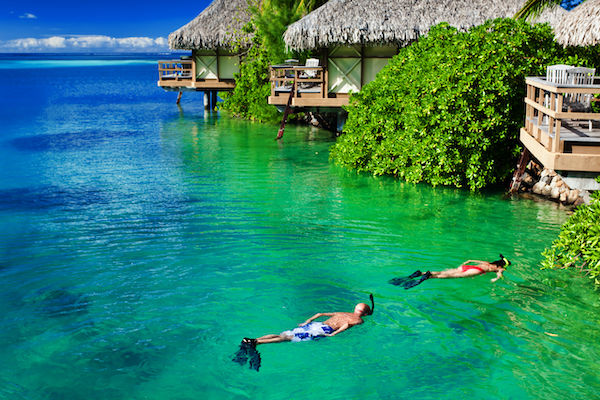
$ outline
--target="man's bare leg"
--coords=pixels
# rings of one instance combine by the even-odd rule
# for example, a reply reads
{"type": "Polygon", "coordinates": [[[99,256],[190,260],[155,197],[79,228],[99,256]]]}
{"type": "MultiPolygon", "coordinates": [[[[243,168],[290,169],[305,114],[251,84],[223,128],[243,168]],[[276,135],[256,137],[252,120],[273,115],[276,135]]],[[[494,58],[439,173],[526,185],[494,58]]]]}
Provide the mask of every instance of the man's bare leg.
{"type": "Polygon", "coordinates": [[[256,339],[256,343],[259,344],[279,343],[289,341],[291,341],[291,337],[286,335],[269,334],[256,339]]]}

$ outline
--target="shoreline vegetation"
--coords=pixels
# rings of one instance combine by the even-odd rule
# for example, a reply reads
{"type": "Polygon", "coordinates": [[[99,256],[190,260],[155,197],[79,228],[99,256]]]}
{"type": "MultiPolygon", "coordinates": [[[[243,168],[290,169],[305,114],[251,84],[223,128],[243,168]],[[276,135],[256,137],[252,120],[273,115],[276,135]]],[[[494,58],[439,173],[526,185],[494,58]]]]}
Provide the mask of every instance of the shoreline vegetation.
{"type": "MultiPolygon", "coordinates": [[[[576,208],[573,214],[561,228],[558,238],[543,253],[542,269],[560,269],[573,268],[593,279],[596,287],[600,287],[600,249],[598,245],[600,240],[600,192],[596,191],[590,194],[591,200],[589,205],[584,204],[576,208]]],[[[595,179],[600,183],[600,176],[595,179]]]]}

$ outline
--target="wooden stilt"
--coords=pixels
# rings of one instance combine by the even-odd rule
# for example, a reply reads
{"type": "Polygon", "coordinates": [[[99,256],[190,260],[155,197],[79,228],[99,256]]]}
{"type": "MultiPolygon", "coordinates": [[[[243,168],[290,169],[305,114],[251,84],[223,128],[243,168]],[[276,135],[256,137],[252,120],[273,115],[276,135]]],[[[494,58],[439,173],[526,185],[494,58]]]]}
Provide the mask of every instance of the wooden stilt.
{"type": "Polygon", "coordinates": [[[182,91],[179,91],[176,102],[176,104],[179,104],[182,96],[182,91]]]}
{"type": "Polygon", "coordinates": [[[510,191],[511,194],[517,192],[520,186],[522,179],[524,173],[527,165],[530,159],[531,155],[528,149],[524,148],[521,154],[516,170],[515,170],[511,184],[510,191]]]}
{"type": "Polygon", "coordinates": [[[295,89],[295,81],[294,83],[293,81],[292,86],[286,107],[284,111],[282,122],[279,129],[276,140],[277,139],[281,139],[283,135],[286,123],[287,123],[287,119],[291,111],[291,105],[292,99],[294,95],[295,89]]]}

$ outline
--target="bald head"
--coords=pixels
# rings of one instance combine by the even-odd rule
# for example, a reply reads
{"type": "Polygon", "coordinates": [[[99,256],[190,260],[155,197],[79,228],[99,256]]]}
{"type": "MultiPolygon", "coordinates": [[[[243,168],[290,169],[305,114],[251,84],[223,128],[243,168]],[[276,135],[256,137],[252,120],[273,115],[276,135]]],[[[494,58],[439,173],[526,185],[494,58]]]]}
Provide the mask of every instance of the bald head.
{"type": "Polygon", "coordinates": [[[359,314],[362,316],[370,315],[371,313],[371,309],[367,304],[363,303],[359,303],[355,306],[354,313],[359,314]]]}

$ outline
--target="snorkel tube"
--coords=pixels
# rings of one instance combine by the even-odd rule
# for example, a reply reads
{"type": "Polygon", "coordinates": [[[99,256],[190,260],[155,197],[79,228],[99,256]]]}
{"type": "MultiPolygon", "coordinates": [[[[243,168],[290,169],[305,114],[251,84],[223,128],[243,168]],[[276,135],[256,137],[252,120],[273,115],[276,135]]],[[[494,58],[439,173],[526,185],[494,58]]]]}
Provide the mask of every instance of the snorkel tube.
{"type": "Polygon", "coordinates": [[[501,268],[507,269],[508,266],[511,265],[511,262],[501,254],[499,254],[500,258],[500,260],[495,261],[490,264],[495,265],[501,268]]]}
{"type": "Polygon", "coordinates": [[[372,305],[371,306],[371,312],[367,315],[372,315],[374,310],[375,305],[374,302],[373,294],[370,294],[370,300],[372,305]]]}
{"type": "Polygon", "coordinates": [[[504,268],[507,268],[510,264],[511,266],[511,262],[501,254],[499,254],[499,255],[501,259],[504,263],[504,268]]]}

